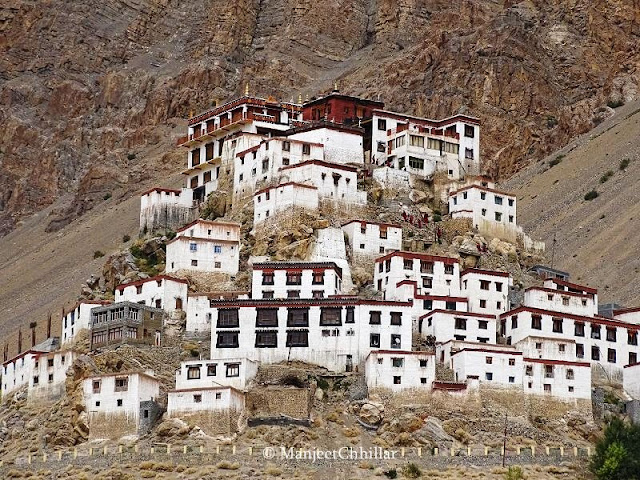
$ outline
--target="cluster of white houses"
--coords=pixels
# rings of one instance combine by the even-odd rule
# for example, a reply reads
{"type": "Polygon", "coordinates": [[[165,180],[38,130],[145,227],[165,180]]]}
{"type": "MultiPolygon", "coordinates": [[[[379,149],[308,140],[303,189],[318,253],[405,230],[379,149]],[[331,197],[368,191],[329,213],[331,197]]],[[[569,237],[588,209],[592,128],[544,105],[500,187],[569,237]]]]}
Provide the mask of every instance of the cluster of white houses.
{"type": "MultiPolygon", "coordinates": [[[[385,170],[385,178],[444,173],[455,187],[448,190],[449,212],[453,218],[470,218],[474,226],[517,233],[516,199],[484,179],[474,182],[468,179],[479,171],[479,121],[462,115],[436,121],[384,111],[382,103],[334,93],[301,105],[245,96],[190,119],[188,134],[178,142],[188,148],[187,186],[181,190],[154,189],[142,194],[141,229],[176,228],[176,236],[167,243],[165,274],[116,286],[114,303],[83,300],[62,315],[61,345],[36,346],[3,363],[1,385],[4,396],[27,384],[29,398],[54,398],[64,393],[66,374],[76,355],[69,347],[81,330],[88,330],[92,350],[127,343],[155,346],[163,345],[165,318],[184,312],[188,335],[211,337],[211,358],[183,361],[176,373],[175,388],[167,393],[166,414],[232,432],[245,407],[246,393],[261,364],[299,361],[317,365],[336,373],[357,372],[365,375],[368,388],[446,390],[465,393],[480,387],[502,389],[575,401],[591,399],[591,369],[622,375],[629,395],[640,396],[638,331],[640,327],[640,309],[613,310],[610,317],[599,316],[597,290],[568,282],[566,274],[539,267],[549,275],[542,286],[527,288],[521,306],[509,303],[513,280],[508,272],[461,267],[459,259],[403,250],[402,225],[354,219],[342,225],[326,250],[350,250],[353,263],[361,256],[373,259],[373,287],[379,292],[376,298],[349,296],[343,258],[336,255],[303,262],[277,262],[251,259],[251,292],[191,292],[181,272],[217,272],[233,278],[240,271],[241,225],[227,220],[192,219],[193,210],[222,182],[233,191],[233,203],[253,199],[255,226],[293,208],[317,209],[322,201],[334,201],[343,206],[367,204],[366,192],[359,189],[360,164],[368,162],[375,172],[385,170]],[[436,363],[451,368],[455,382],[441,382],[436,377],[436,363]]],[[[144,431],[159,414],[160,381],[148,372],[123,372],[86,378],[83,387],[86,409],[93,421],[92,436],[113,435],[99,426],[108,423],[116,434],[144,431]]]]}

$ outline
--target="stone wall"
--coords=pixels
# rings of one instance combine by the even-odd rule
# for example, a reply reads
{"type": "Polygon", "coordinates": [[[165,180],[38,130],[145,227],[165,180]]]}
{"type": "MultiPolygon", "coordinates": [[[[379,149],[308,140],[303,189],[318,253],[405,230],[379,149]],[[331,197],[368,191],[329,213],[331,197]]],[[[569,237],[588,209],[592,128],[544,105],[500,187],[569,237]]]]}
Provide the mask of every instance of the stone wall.
{"type": "Polygon", "coordinates": [[[174,416],[178,417],[191,426],[197,426],[206,434],[210,436],[223,435],[228,436],[239,431],[239,421],[243,412],[236,409],[230,409],[228,410],[194,412],[176,412],[174,416]]]}
{"type": "Polygon", "coordinates": [[[164,409],[156,402],[152,400],[140,402],[139,425],[139,434],[147,434],[155,424],[161,417],[164,411],[164,409]]]}
{"type": "Polygon", "coordinates": [[[269,417],[286,416],[298,419],[308,419],[310,416],[313,396],[310,388],[301,388],[282,386],[270,386],[266,387],[258,387],[249,391],[247,395],[247,410],[250,416],[255,417],[269,417]]]}
{"type": "Polygon", "coordinates": [[[147,208],[141,212],[140,221],[140,233],[144,234],[156,231],[160,231],[175,230],[192,221],[197,217],[198,210],[179,205],[173,205],[163,204],[147,208]]]}
{"type": "Polygon", "coordinates": [[[109,414],[94,412],[89,413],[89,439],[111,439],[116,440],[126,435],[136,435],[138,428],[138,420],[134,414],[109,414]]]}

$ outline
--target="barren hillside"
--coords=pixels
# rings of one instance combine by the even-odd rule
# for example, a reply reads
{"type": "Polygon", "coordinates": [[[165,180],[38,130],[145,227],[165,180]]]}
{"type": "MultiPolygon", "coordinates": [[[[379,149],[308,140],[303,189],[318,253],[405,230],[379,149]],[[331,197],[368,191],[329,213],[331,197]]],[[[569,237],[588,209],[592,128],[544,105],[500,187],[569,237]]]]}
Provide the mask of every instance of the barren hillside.
{"type": "Polygon", "coordinates": [[[576,282],[583,282],[600,289],[600,302],[614,301],[629,306],[640,304],[640,294],[634,280],[640,271],[640,259],[638,255],[638,233],[640,229],[640,192],[637,187],[640,182],[640,102],[634,102],[616,110],[614,115],[591,132],[578,138],[561,150],[541,161],[530,166],[511,179],[505,186],[518,192],[518,222],[523,224],[526,230],[546,241],[549,258],[554,257],[554,266],[569,271],[576,282]],[[584,195],[593,190],[599,193],[596,199],[585,200],[584,195]]]}

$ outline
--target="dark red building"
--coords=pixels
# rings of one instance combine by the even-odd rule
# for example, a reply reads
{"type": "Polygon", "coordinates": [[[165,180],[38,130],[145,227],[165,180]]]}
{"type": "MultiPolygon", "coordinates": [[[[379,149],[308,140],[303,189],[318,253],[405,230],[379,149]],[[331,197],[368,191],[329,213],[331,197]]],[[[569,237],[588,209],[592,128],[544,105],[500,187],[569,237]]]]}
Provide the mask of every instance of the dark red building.
{"type": "Polygon", "coordinates": [[[351,125],[357,125],[362,121],[366,119],[371,119],[373,110],[384,108],[384,102],[369,100],[343,94],[333,91],[328,95],[303,103],[303,120],[313,121],[316,120],[323,120],[340,124],[351,125]]]}

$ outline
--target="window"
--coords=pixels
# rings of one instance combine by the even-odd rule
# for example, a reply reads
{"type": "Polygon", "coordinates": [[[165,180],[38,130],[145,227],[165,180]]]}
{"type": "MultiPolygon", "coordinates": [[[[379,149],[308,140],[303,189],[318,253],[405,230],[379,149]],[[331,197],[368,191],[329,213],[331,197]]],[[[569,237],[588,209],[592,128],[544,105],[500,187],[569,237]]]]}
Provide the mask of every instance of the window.
{"type": "Polygon", "coordinates": [[[260,348],[268,347],[273,348],[277,347],[277,332],[273,330],[269,330],[265,331],[257,331],[256,334],[255,347],[260,348]]]}
{"type": "Polygon", "coordinates": [[[356,309],[352,306],[347,306],[346,309],[346,316],[345,323],[355,323],[354,314],[356,309]]]}
{"type": "Polygon", "coordinates": [[[594,339],[600,339],[601,337],[601,329],[600,325],[593,325],[592,323],[591,328],[591,338],[594,339]]]}
{"type": "Polygon", "coordinates": [[[342,326],[341,311],[342,309],[339,307],[321,307],[320,322],[320,326],[342,326]]]}
{"type": "Polygon", "coordinates": [[[552,319],[553,323],[552,330],[555,333],[562,333],[563,329],[563,319],[554,318],[552,319]]]}
{"type": "Polygon", "coordinates": [[[398,137],[395,140],[395,147],[398,148],[405,145],[405,136],[403,135],[398,137]]]}
{"type": "Polygon", "coordinates": [[[422,170],[424,169],[424,159],[409,156],[409,167],[412,168],[422,170]]]}
{"type": "Polygon", "coordinates": [[[571,380],[575,379],[574,378],[574,370],[572,369],[567,369],[566,374],[566,379],[571,380]]]}
{"type": "Polygon", "coordinates": [[[481,210],[481,214],[482,216],[486,216],[486,214],[487,210],[484,208],[482,209],[481,210]]]}
{"type": "Polygon", "coordinates": [[[544,392],[547,393],[551,393],[551,384],[544,384],[544,392]]]}
{"type": "Polygon", "coordinates": [[[444,269],[444,273],[449,275],[453,275],[454,273],[454,265],[445,265],[444,269]]]}
{"type": "Polygon", "coordinates": [[[420,262],[420,272],[422,273],[433,274],[433,270],[434,266],[433,262],[421,261],[420,262]]]}
{"type": "Polygon", "coordinates": [[[277,318],[278,308],[256,308],[256,327],[278,327],[278,316],[277,318]]]}
{"type": "Polygon", "coordinates": [[[425,377],[421,377],[420,380],[421,384],[423,384],[423,385],[427,383],[427,379],[425,377]]]}
{"type": "Polygon", "coordinates": [[[554,378],[554,374],[553,369],[554,369],[553,365],[545,365],[545,378],[554,378]]]}
{"type": "Polygon", "coordinates": [[[239,377],[240,364],[238,363],[230,363],[226,364],[226,377],[239,377]]]}
{"type": "Polygon", "coordinates": [[[480,343],[489,343],[489,338],[487,337],[477,337],[477,341],[480,343]]]}
{"type": "Polygon", "coordinates": [[[398,326],[402,324],[402,313],[400,312],[391,312],[390,314],[391,319],[389,324],[398,326]]]}
{"type": "Polygon", "coordinates": [[[370,347],[379,348],[380,346],[380,334],[370,334],[370,347]]]}
{"type": "Polygon", "coordinates": [[[117,399],[117,405],[118,407],[122,407],[123,405],[123,400],[121,399],[117,399]]]}
{"type": "Polygon", "coordinates": [[[470,138],[474,138],[475,130],[473,126],[469,125],[465,125],[464,128],[464,136],[470,138]]]}
{"type": "Polygon", "coordinates": [[[424,276],[426,277],[422,277],[422,284],[423,288],[425,288],[429,289],[433,288],[433,281],[432,277],[428,277],[424,276]]]}
{"type": "Polygon", "coordinates": [[[305,144],[302,145],[302,154],[305,155],[309,155],[310,153],[310,145],[305,143],[305,144]]]}
{"type": "Polygon", "coordinates": [[[638,335],[637,331],[630,331],[629,329],[628,334],[628,344],[631,345],[638,345],[638,335]]]}
{"type": "Polygon", "coordinates": [[[365,244],[360,244],[360,249],[363,250],[365,249],[365,244]]]}
{"type": "Polygon", "coordinates": [[[187,379],[191,380],[192,379],[200,379],[200,366],[190,366],[188,367],[187,368],[187,379]]]}
{"type": "Polygon", "coordinates": [[[455,318],[455,329],[462,330],[466,330],[467,320],[463,318],[455,318]]]}
{"type": "Polygon", "coordinates": [[[447,301],[445,305],[446,310],[450,310],[455,311],[456,309],[456,302],[454,301],[447,301]]]}
{"type": "Polygon", "coordinates": [[[608,352],[607,359],[609,363],[616,363],[616,350],[614,349],[608,349],[608,352]]]}
{"type": "Polygon", "coordinates": [[[309,327],[309,308],[288,308],[287,327],[309,327]]]}
{"type": "Polygon", "coordinates": [[[39,376],[34,376],[33,379],[33,385],[38,385],[39,383],[39,376]]]}
{"type": "Polygon", "coordinates": [[[300,291],[298,290],[287,290],[287,298],[300,298],[300,291]]]}
{"type": "Polygon", "coordinates": [[[560,352],[564,353],[566,350],[566,345],[564,344],[560,344],[558,345],[559,351],[560,352]]]}
{"type": "Polygon", "coordinates": [[[562,299],[563,306],[569,306],[569,298],[563,296],[562,299]]]}
{"type": "Polygon", "coordinates": [[[115,391],[118,392],[123,392],[128,390],[128,377],[121,377],[115,379],[115,391]]]}
{"type": "Polygon", "coordinates": [[[515,366],[515,359],[509,359],[508,362],[509,366],[515,366]]]}
{"type": "Polygon", "coordinates": [[[428,364],[428,360],[426,359],[420,359],[419,362],[419,366],[422,368],[426,368],[428,364]]]}
{"type": "Polygon", "coordinates": [[[484,320],[479,320],[478,323],[478,328],[481,329],[488,329],[488,321],[484,320]]]}
{"type": "Polygon", "coordinates": [[[503,203],[503,198],[499,196],[494,196],[494,203],[497,205],[502,205],[503,203]]]}
{"type": "Polygon", "coordinates": [[[370,319],[369,323],[372,325],[380,325],[381,323],[381,312],[379,311],[370,311],[370,319]]]}
{"type": "Polygon", "coordinates": [[[485,375],[485,379],[488,381],[492,381],[493,377],[493,376],[492,372],[486,372],[485,375]]]}
{"type": "Polygon", "coordinates": [[[485,363],[488,364],[492,364],[492,360],[493,360],[491,356],[487,356],[486,358],[485,356],[485,363]]]}
{"type": "Polygon", "coordinates": [[[198,261],[194,259],[195,260],[191,260],[191,266],[198,266],[198,261]]]}
{"type": "Polygon", "coordinates": [[[380,239],[387,239],[388,237],[387,228],[385,227],[380,227],[379,236],[380,239]]]}
{"type": "Polygon", "coordinates": [[[392,367],[399,368],[403,367],[403,358],[392,358],[392,367]]]}
{"type": "MultiPolygon", "coordinates": [[[[195,243],[190,243],[190,251],[192,252],[196,252],[197,250],[197,244],[195,243]]],[[[136,292],[138,293],[141,293],[141,286],[140,288],[140,292],[136,292]]]]}
{"type": "Polygon", "coordinates": [[[274,276],[273,272],[263,272],[262,275],[262,285],[274,285],[274,276]]]}
{"type": "Polygon", "coordinates": [[[576,344],[576,357],[579,358],[584,358],[584,345],[582,344],[576,344]]]}
{"type": "Polygon", "coordinates": [[[514,217],[513,215],[509,215],[508,218],[509,223],[513,223],[514,221],[514,217]]]}
{"type": "Polygon", "coordinates": [[[290,162],[289,158],[282,158],[282,162],[283,166],[287,166],[291,163],[290,162]]]}
{"type": "Polygon", "coordinates": [[[485,307],[486,309],[486,300],[482,299],[480,300],[479,301],[479,307],[484,309],[485,307]]]}
{"type": "Polygon", "coordinates": [[[406,270],[412,270],[413,268],[413,260],[409,259],[404,259],[403,264],[403,268],[406,270]]]}
{"type": "Polygon", "coordinates": [[[264,291],[263,294],[263,298],[266,299],[273,299],[274,297],[274,292],[272,291],[264,291]]]}
{"type": "Polygon", "coordinates": [[[308,330],[288,330],[287,334],[286,347],[308,347],[308,330]]]}
{"type": "Polygon", "coordinates": [[[288,141],[284,141],[282,145],[282,150],[286,152],[289,152],[290,150],[290,142],[288,141]]]}
{"type": "Polygon", "coordinates": [[[511,207],[515,206],[514,205],[514,199],[508,199],[508,205],[511,207]]]}
{"type": "Polygon", "coordinates": [[[377,126],[378,130],[385,131],[386,131],[387,128],[386,123],[386,119],[378,119],[377,126]]]}
{"type": "Polygon", "coordinates": [[[575,330],[574,334],[575,336],[584,337],[585,333],[584,332],[584,323],[580,322],[574,322],[575,330]]]}
{"type": "Polygon", "coordinates": [[[220,309],[218,313],[217,328],[239,328],[239,309],[220,309]]]}
{"type": "Polygon", "coordinates": [[[216,376],[217,374],[217,365],[215,364],[208,364],[207,367],[207,376],[216,376]]]}
{"type": "Polygon", "coordinates": [[[426,310],[432,310],[433,308],[433,301],[431,300],[423,300],[423,309],[426,310]]]}
{"type": "Polygon", "coordinates": [[[238,348],[239,344],[238,340],[239,332],[225,331],[227,332],[218,332],[217,337],[216,348],[238,348]]]}
{"type": "Polygon", "coordinates": [[[525,369],[525,375],[528,376],[532,376],[533,374],[533,367],[531,365],[527,365],[525,369]]]}
{"type": "Polygon", "coordinates": [[[401,384],[401,376],[393,376],[393,383],[397,385],[401,384]]]}
{"type": "Polygon", "coordinates": [[[218,400],[220,400],[222,398],[222,394],[220,393],[216,393],[215,395],[215,399],[218,400]]]}
{"type": "Polygon", "coordinates": [[[615,342],[617,337],[616,333],[616,328],[614,327],[607,327],[606,330],[606,337],[607,341],[615,342]]]}
{"type": "Polygon", "coordinates": [[[214,254],[215,252],[217,254],[222,253],[222,247],[218,245],[214,245],[214,254]]]}
{"type": "Polygon", "coordinates": [[[511,328],[513,329],[517,329],[518,327],[518,320],[517,315],[515,315],[511,317],[511,328]]]}
{"type": "Polygon", "coordinates": [[[100,393],[101,389],[101,381],[99,380],[94,380],[93,383],[93,393],[96,394],[100,393]]]}
{"type": "Polygon", "coordinates": [[[485,200],[486,198],[486,194],[485,192],[481,192],[480,197],[481,195],[481,200],[485,200]]]}
{"type": "Polygon", "coordinates": [[[599,347],[595,346],[592,346],[591,351],[591,356],[592,360],[600,361],[600,354],[599,347]]]}
{"type": "Polygon", "coordinates": [[[286,284],[289,285],[300,285],[302,284],[301,277],[302,277],[301,272],[295,272],[287,271],[286,278],[286,284]]]}
{"type": "Polygon", "coordinates": [[[483,290],[489,290],[490,282],[485,280],[481,280],[480,283],[480,289],[483,290]]]}
{"type": "Polygon", "coordinates": [[[193,402],[196,403],[201,403],[202,401],[202,395],[200,394],[194,394],[193,397],[193,402]]]}
{"type": "Polygon", "coordinates": [[[424,138],[423,136],[415,135],[410,135],[410,145],[415,147],[424,148],[424,138]]]}
{"type": "Polygon", "coordinates": [[[629,364],[636,364],[637,362],[637,353],[633,352],[630,352],[629,355],[629,364]]]}
{"type": "Polygon", "coordinates": [[[495,212],[494,217],[496,222],[497,221],[501,221],[502,217],[502,213],[498,212],[495,212]]]}
{"type": "Polygon", "coordinates": [[[324,284],[324,271],[314,271],[313,274],[313,279],[312,283],[316,285],[323,284],[324,284]]]}
{"type": "Polygon", "coordinates": [[[534,329],[541,330],[542,328],[542,317],[538,315],[532,315],[532,319],[531,328],[534,329]]]}
{"type": "Polygon", "coordinates": [[[496,290],[498,292],[502,292],[502,290],[503,284],[500,282],[495,282],[496,290]]]}
{"type": "Polygon", "coordinates": [[[400,349],[401,347],[401,335],[397,334],[392,334],[391,337],[391,348],[394,349],[400,349]]]}

